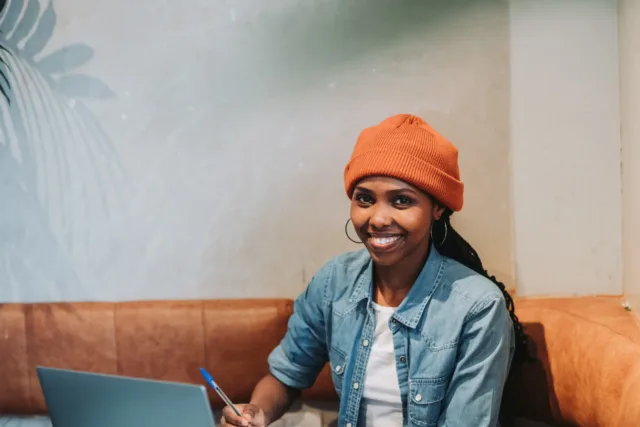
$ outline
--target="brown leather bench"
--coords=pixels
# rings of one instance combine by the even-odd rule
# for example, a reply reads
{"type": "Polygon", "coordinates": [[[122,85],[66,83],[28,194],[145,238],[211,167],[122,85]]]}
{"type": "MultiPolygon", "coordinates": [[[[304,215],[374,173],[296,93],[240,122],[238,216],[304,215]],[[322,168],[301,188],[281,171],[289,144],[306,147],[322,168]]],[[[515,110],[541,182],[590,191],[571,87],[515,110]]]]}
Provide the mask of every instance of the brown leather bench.
{"type": "MultiPolygon", "coordinates": [[[[165,380],[202,383],[198,368],[206,366],[233,401],[247,402],[254,385],[267,371],[267,357],[286,331],[287,321],[292,312],[292,301],[284,299],[262,299],[258,300],[156,301],[117,303],[0,304],[0,414],[45,414],[46,409],[34,368],[41,365],[165,380]]],[[[504,408],[510,414],[561,426],[627,427],[640,426],[640,330],[615,298],[517,300],[517,313],[532,338],[538,361],[515,372],[514,379],[507,387],[504,408]]],[[[315,401],[336,400],[329,371],[325,368],[315,385],[303,394],[304,400],[315,401]]],[[[219,408],[222,402],[211,392],[212,405],[219,408]]]]}

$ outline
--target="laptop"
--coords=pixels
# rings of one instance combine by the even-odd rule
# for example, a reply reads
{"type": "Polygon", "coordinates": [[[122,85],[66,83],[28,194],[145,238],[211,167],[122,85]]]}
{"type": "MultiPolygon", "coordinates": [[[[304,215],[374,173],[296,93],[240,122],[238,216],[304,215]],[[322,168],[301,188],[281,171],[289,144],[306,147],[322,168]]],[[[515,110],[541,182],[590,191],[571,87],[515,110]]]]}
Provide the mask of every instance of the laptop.
{"type": "Polygon", "coordinates": [[[53,427],[216,427],[205,387],[200,385],[144,379],[44,367],[38,366],[37,373],[53,427]]]}

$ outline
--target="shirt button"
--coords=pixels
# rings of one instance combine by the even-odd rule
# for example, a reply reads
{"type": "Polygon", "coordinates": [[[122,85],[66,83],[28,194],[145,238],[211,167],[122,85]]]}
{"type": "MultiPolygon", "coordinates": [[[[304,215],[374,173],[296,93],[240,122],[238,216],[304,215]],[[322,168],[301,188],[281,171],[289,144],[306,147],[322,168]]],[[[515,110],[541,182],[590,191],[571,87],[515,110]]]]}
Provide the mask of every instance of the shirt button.
{"type": "Polygon", "coordinates": [[[356,389],[360,388],[359,387],[359,385],[357,382],[353,384],[353,388],[356,389]]]}
{"type": "Polygon", "coordinates": [[[398,321],[394,318],[392,318],[392,323],[396,324],[397,322],[398,321]]]}
{"type": "Polygon", "coordinates": [[[418,403],[419,402],[423,399],[422,398],[421,394],[417,394],[415,397],[415,399],[418,403]]]}
{"type": "Polygon", "coordinates": [[[343,368],[339,365],[335,367],[335,369],[336,373],[340,373],[340,372],[342,369],[343,368]]]}
{"type": "Polygon", "coordinates": [[[399,359],[401,363],[405,363],[406,359],[405,356],[401,356],[399,359]]]}
{"type": "Polygon", "coordinates": [[[365,339],[363,342],[363,346],[366,347],[370,346],[369,345],[369,341],[365,339]]]}

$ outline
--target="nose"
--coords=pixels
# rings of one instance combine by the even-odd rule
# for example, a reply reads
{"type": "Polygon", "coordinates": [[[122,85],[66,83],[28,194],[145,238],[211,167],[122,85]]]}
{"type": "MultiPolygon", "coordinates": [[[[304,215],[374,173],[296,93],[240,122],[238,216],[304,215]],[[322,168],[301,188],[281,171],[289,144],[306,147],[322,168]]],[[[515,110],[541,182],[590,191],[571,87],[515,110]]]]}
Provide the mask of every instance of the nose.
{"type": "Polygon", "coordinates": [[[383,229],[388,227],[393,224],[392,210],[384,204],[380,203],[373,206],[372,213],[369,222],[372,227],[376,229],[383,229]]]}

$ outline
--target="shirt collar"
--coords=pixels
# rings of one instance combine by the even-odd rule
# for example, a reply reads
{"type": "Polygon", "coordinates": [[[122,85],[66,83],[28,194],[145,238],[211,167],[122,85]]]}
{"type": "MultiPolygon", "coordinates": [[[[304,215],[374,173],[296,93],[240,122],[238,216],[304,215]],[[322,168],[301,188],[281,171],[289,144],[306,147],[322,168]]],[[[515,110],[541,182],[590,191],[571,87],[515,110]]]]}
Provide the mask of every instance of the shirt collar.
{"type": "MultiPolygon", "coordinates": [[[[437,251],[434,245],[431,245],[429,256],[415,282],[408,294],[398,308],[393,317],[406,326],[411,328],[415,328],[420,320],[425,308],[433,293],[439,284],[443,275],[445,258],[437,251]]],[[[370,258],[366,266],[365,271],[361,274],[351,299],[350,297],[351,302],[358,303],[363,300],[372,301],[373,273],[373,262],[370,258]]]]}

